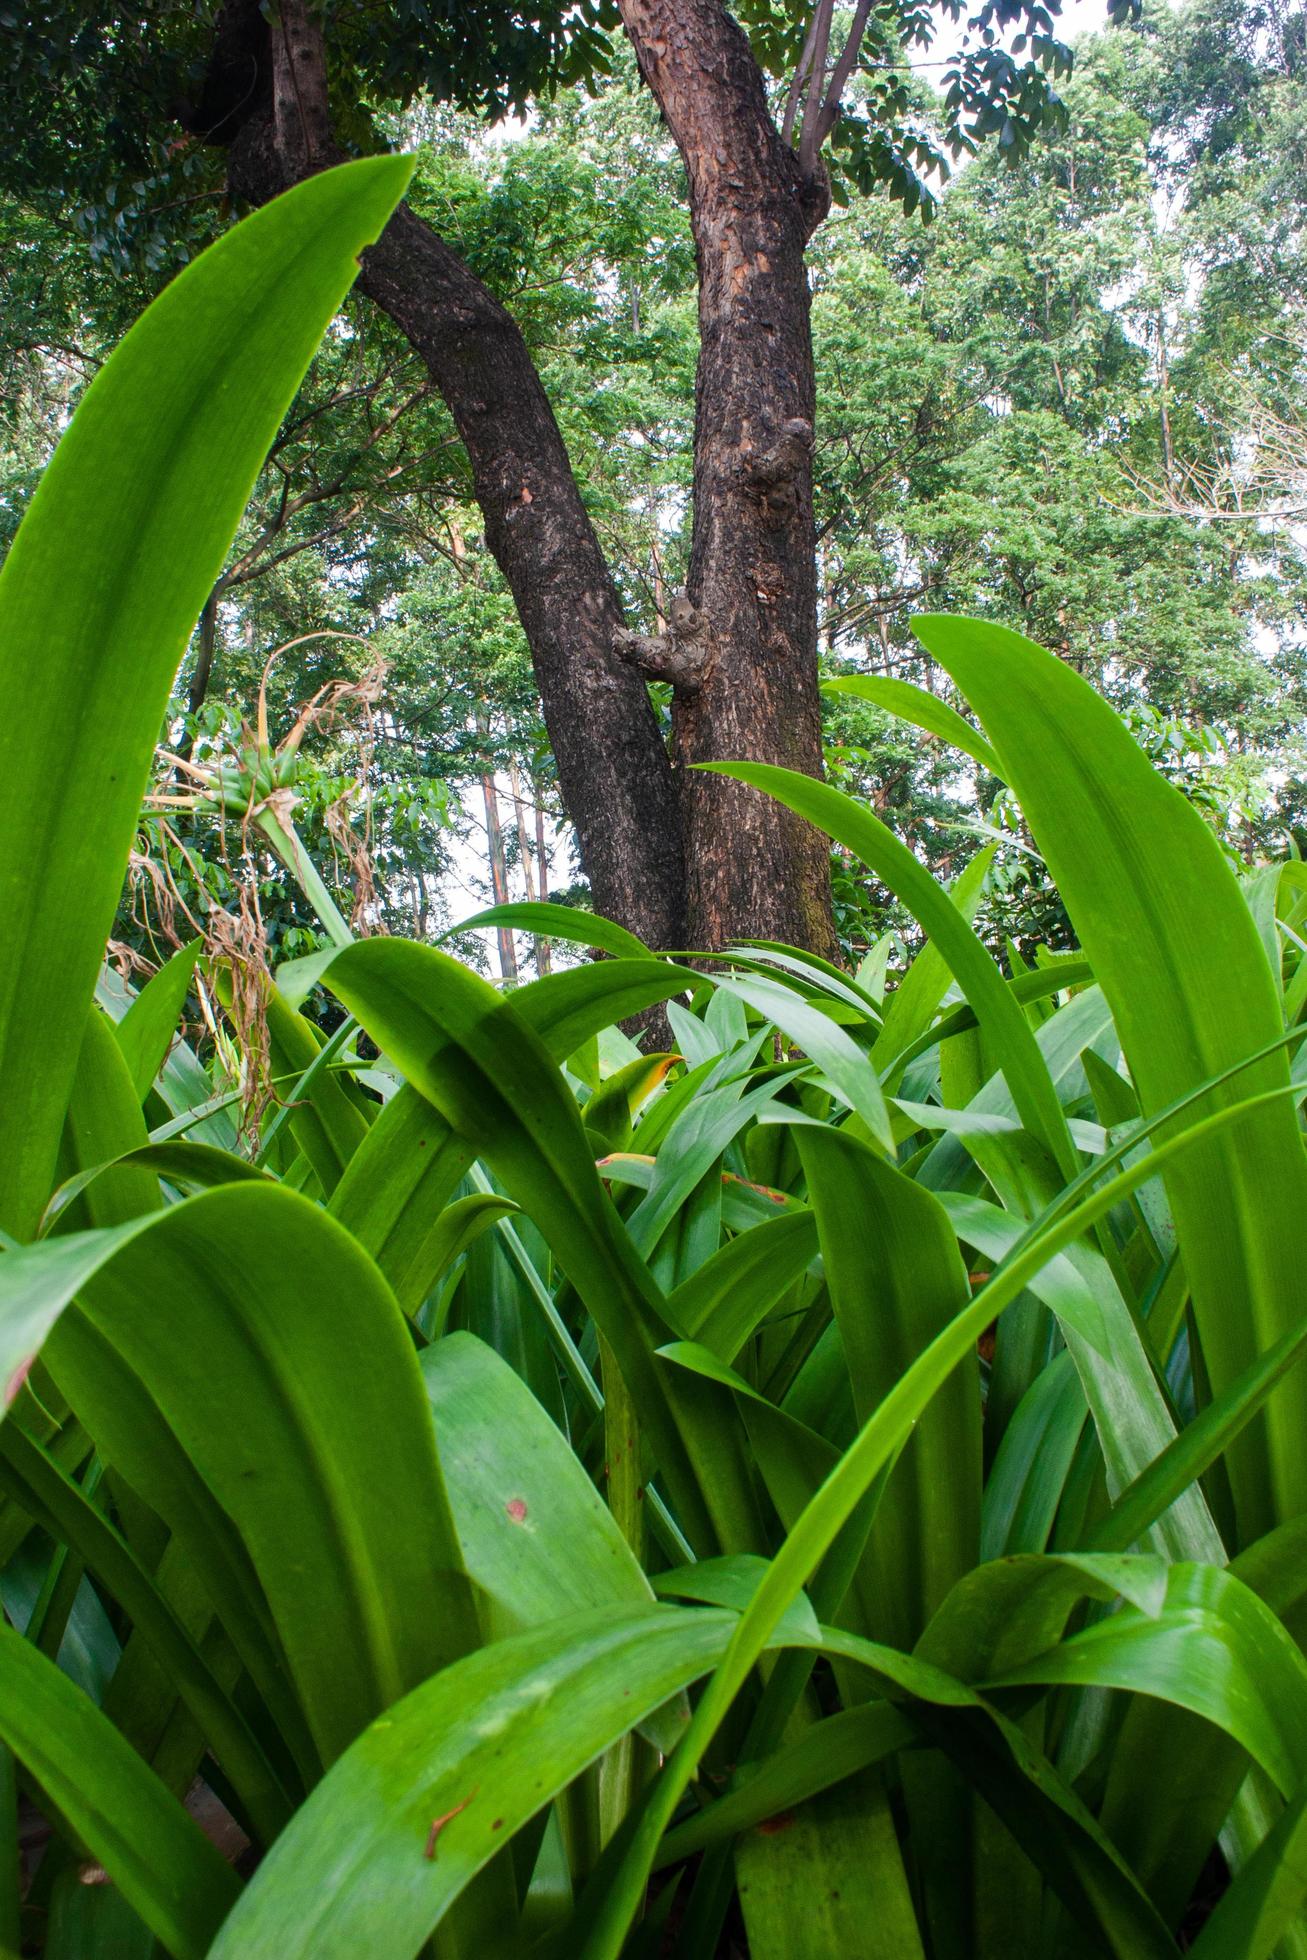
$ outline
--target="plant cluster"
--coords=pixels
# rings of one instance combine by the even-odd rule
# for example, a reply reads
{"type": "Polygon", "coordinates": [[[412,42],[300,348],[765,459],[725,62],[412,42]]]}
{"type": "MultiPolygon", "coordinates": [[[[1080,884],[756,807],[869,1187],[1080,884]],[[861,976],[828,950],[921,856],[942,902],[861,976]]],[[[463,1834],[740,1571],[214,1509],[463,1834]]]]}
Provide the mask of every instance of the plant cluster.
{"type": "MultiPolygon", "coordinates": [[[[651,953],[621,927],[541,903],[508,916],[608,955],[505,994],[429,943],[353,936],[338,915],[313,970],[343,1014],[328,1038],[296,1011],[306,980],[211,955],[202,987],[229,1017],[228,1046],[258,1040],[266,1095],[256,1140],[176,1030],[200,952],[188,947],[136,993],[101,968],[174,670],[301,373],[409,171],[391,157],[320,174],[235,229],[153,304],[91,387],[34,500],[0,577],[0,883],[9,930],[0,966],[0,1384],[0,1949],[248,1960],[377,1955],[857,1954],[959,1960],[1017,1952],[1250,1960],[1307,1943],[1307,1415],[1302,1026],[1307,1000],[1307,880],[1296,862],[1239,876],[1211,831],[1073,666],[997,625],[927,616],[916,631],[969,714],[906,682],[881,683],[881,702],[1005,784],[1056,884],[1074,943],[999,967],[973,931],[988,853],[944,887],[880,816],[838,788],[762,764],[718,764],[817,825],[895,895],[926,941],[890,989],[884,943],[853,974],[781,945],[739,946],[706,974],[651,953]],[[644,1054],[616,1025],[662,1008],[676,1049],[644,1054]],[[24,1888],[15,1847],[21,1796],[46,1841],[24,1888]]],[[[323,902],[276,801],[288,764],[259,731],[240,768],[188,780],[235,805],[323,902]]]]}

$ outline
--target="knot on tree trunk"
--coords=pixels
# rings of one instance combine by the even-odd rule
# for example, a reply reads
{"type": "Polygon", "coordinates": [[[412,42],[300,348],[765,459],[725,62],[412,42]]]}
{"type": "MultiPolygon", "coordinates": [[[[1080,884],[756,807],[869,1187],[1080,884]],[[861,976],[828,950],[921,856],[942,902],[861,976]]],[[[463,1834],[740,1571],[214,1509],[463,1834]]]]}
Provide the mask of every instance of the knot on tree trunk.
{"type": "Polygon", "coordinates": [[[746,489],[760,504],[764,521],[771,529],[782,527],[794,517],[799,507],[801,488],[811,468],[813,425],[802,417],[793,417],[785,421],[774,441],[761,451],[746,447],[740,457],[738,467],[746,489]]]}
{"type": "Polygon", "coordinates": [[[699,691],[708,668],[711,649],[707,623],[703,615],[683,592],[671,601],[667,632],[651,635],[623,627],[613,635],[613,650],[651,679],[670,682],[677,692],[691,696],[699,691]]]}
{"type": "Polygon", "coordinates": [[[740,465],[742,473],[753,487],[766,492],[783,483],[792,482],[808,468],[812,452],[814,433],[812,423],[802,417],[791,417],[784,422],[776,439],[769,447],[760,451],[749,449],[742,453],[740,465]]]}

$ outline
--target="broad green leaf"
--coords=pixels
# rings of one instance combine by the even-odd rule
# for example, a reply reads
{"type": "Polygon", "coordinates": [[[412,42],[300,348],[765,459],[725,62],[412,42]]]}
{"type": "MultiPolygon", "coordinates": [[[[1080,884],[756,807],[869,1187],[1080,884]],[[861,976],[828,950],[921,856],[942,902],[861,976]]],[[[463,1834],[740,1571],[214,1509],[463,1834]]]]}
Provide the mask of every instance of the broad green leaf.
{"type": "Polygon", "coordinates": [[[510,1200],[491,1193],[475,1193],[450,1204],[441,1212],[429,1238],[427,1248],[430,1261],[430,1282],[435,1285],[447,1269],[460,1257],[491,1227],[501,1220],[518,1212],[519,1208],[510,1200]]]}
{"type": "MultiPolygon", "coordinates": [[[[1114,1499],[1176,1441],[1175,1425],[1135,1322],[1107,1264],[1091,1245],[1072,1245],[1046,1265],[1031,1283],[1030,1292],[1054,1313],[1071,1354],[1091,1413],[1107,1470],[1109,1493],[1114,1499]]],[[[1224,1561],[1225,1549],[1199,1489],[1181,1491],[1149,1531],[1155,1544],[1177,1556],[1224,1561]]],[[[940,1200],[959,1237],[996,1262],[1006,1257],[1022,1238],[1025,1220],[977,1199],[943,1192],[940,1200]]]]}
{"type": "Polygon", "coordinates": [[[143,1169],[174,1184],[193,1189],[206,1189],[232,1182],[273,1183],[268,1174],[234,1153],[208,1145],[180,1141],[144,1144],[78,1172],[55,1191],[42,1222],[43,1234],[73,1200],[108,1172],[127,1167],[143,1169]]]}
{"type": "Polygon", "coordinates": [[[831,963],[812,953],[783,946],[773,942],[748,939],[726,948],[722,958],[738,958],[751,965],[775,969],[801,983],[813,993],[822,993],[832,1001],[851,1008],[860,1020],[878,1023],[880,1019],[880,1003],[831,963]]]}
{"type": "Polygon", "coordinates": [[[0,574],[0,904],[6,923],[6,956],[0,964],[0,1107],[24,1147],[0,1161],[0,1225],[28,1236],[46,1199],[67,1095],[171,683],[195,622],[218,573],[267,450],[327,323],[356,276],[360,249],[376,238],[408,181],[408,160],[384,156],[317,175],[238,225],[167,286],[92,382],[40,485],[0,574]]]}
{"type": "Polygon", "coordinates": [[[508,998],[434,948],[378,938],[343,951],[329,969],[328,984],[471,1150],[491,1165],[502,1184],[543,1234],[612,1348],[628,1388],[638,1401],[652,1449],[688,1537],[699,1553],[715,1549],[739,1531],[748,1550],[757,1544],[757,1524],[739,1505],[742,1486],[710,1471],[720,1441],[686,1394],[674,1395],[654,1361],[652,1351],[665,1332],[665,1302],[603,1189],[577,1106],[545,1046],[508,998]]]}
{"type": "Polygon", "coordinates": [[[331,1196],[327,1209],[375,1262],[406,1312],[416,1314],[436,1281],[449,1239],[444,1209],[472,1161],[474,1151],[410,1085],[404,1084],[387,1102],[347,1166],[331,1196]]]}
{"type": "Polygon", "coordinates": [[[651,1587],[601,1497],[566,1440],[516,1373],[491,1348],[467,1333],[454,1333],[428,1347],[419,1362],[435,1416],[440,1455],[454,1518],[469,1575],[494,1604],[493,1638],[608,1603],[620,1608],[650,1603],[651,1587]]]}
{"type": "Polygon", "coordinates": [[[392,1294],[346,1231],[289,1191],[232,1184],[181,1203],[133,1226],[44,1242],[0,1258],[0,1327],[7,1324],[12,1304],[31,1300],[48,1320],[78,1297],[47,1343],[47,1358],[59,1384],[107,1457],[213,1575],[213,1598],[252,1669],[251,1631],[232,1617],[245,1595],[236,1548],[223,1549],[233,1526],[257,1579],[317,1750],[328,1761],[388,1702],[472,1641],[472,1618],[416,1357],[392,1294]],[[234,1558],[232,1600],[216,1558],[234,1558]]]}
{"type": "Polygon", "coordinates": [[[1126,1607],[1018,1666],[1003,1666],[988,1678],[987,1687],[1066,1683],[1127,1689],[1157,1697],[1199,1714],[1242,1744],[1288,1798],[1307,1780],[1307,1661],[1273,1614],[1237,1578],[1219,1568],[1181,1563],[1167,1568],[1164,1597],[1154,1605],[1126,1607]]]}
{"type": "MultiPolygon", "coordinates": [[[[411,1085],[405,1083],[384,1107],[344,1171],[328,1207],[372,1255],[407,1311],[416,1313],[434,1283],[444,1244],[441,1212],[472,1161],[474,1151],[411,1085]]],[[[513,1009],[534,1028],[556,1064],[613,1016],[627,1014],[663,999],[683,983],[673,968],[655,962],[616,959],[550,976],[515,992],[513,1009]]]]}
{"type": "Polygon", "coordinates": [[[832,1956],[857,1954],[860,1960],[920,1960],[923,1950],[888,1796],[881,1776],[864,1771],[792,1811],[768,1819],[736,1840],[735,1865],[751,1960],[832,1960],[832,1956]]]}
{"type": "Polygon", "coordinates": [[[833,678],[823,682],[823,691],[833,694],[845,694],[868,700],[896,717],[925,730],[938,739],[968,755],[1001,781],[1006,780],[1001,762],[991,745],[947,703],[915,684],[889,677],[856,675],[833,678]]]}
{"type": "MultiPolygon", "coordinates": [[[[1050,1537],[1067,1478],[1088,1417],[1085,1394],[1069,1354],[1064,1352],[1039,1371],[1004,1431],[985,1486],[982,1510],[981,1556],[988,1560],[1004,1554],[1044,1551],[1050,1537]]],[[[1140,1534],[1132,1530],[1118,1549],[1126,1549],[1140,1534]]]]}
{"type": "MultiPolygon", "coordinates": [[[[677,1117],[659,1145],[648,1193],[626,1222],[632,1242],[645,1257],[653,1255],[665,1233],[678,1224],[693,1194],[705,1187],[704,1196],[720,1205],[721,1160],[729,1145],[768,1107],[784,1086],[784,1079],[765,1079],[750,1088],[741,1077],[694,1096],[677,1117]]],[[[709,1231],[709,1244],[714,1252],[719,1244],[719,1217],[709,1231]]]]}
{"type": "Polygon", "coordinates": [[[239,1893],[239,1880],[185,1812],[101,1713],[58,1669],[18,1634],[0,1622],[0,1737],[33,1775],[58,1814],[104,1868],[132,1906],[177,1960],[201,1960],[239,1893]]]}
{"type": "Polygon", "coordinates": [[[506,1639],[448,1668],[389,1709],[335,1765],[261,1866],[211,1949],[210,1960],[356,1960],[359,1953],[413,1954],[476,1873],[545,1803],[622,1736],[715,1662],[736,1620],[729,1612],[654,1605],[592,1611],[506,1639]]]}

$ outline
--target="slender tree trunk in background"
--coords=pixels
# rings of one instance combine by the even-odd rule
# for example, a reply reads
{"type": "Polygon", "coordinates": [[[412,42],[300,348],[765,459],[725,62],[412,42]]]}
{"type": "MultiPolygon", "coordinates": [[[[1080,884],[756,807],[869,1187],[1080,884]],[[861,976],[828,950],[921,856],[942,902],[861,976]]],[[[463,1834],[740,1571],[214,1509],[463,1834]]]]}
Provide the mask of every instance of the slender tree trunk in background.
{"type": "MultiPolygon", "coordinates": [[[[487,770],[481,776],[488,844],[488,856],[494,904],[501,905],[508,903],[510,896],[497,789],[493,773],[487,770]]],[[[519,978],[514,936],[510,928],[502,925],[496,928],[501,977],[515,985],[519,978]]]]}
{"type": "MultiPolygon", "coordinates": [[[[691,597],[703,618],[701,685],[675,702],[676,765],[667,757],[641,671],[616,650],[624,620],[615,585],[584,506],[554,417],[516,323],[429,226],[403,206],[366,254],[358,286],[390,315],[426,363],[465,444],[488,543],[511,589],[530,648],[565,807],[575,827],[595,903],[657,947],[721,944],[738,936],[785,938],[827,954],[834,950],[826,842],[762,796],[682,767],[701,760],[763,759],[821,774],[811,475],[814,388],[804,247],[828,202],[820,166],[807,184],[767,110],[761,74],[741,31],[716,0],[622,0],[627,31],[688,168],[700,284],[691,597]]],[[[322,31],[303,0],[283,0],[266,35],[266,66],[228,143],[232,192],[256,204],[341,157],[331,129],[322,31]]],[[[229,0],[218,26],[239,12],[254,21],[259,0],[229,0]]]]}
{"type": "MultiPolygon", "coordinates": [[[[205,702],[212,675],[218,640],[218,607],[221,587],[216,585],[206,601],[199,620],[197,658],[188,689],[187,708],[191,715],[197,715],[205,702]]],[[[188,743],[187,754],[194,744],[188,743]]]]}
{"type": "MultiPolygon", "coordinates": [[[[545,896],[545,883],[542,856],[537,864],[535,877],[532,870],[533,845],[528,833],[526,809],[522,792],[521,777],[515,760],[509,760],[509,774],[519,852],[526,895],[529,900],[543,900],[545,896]]],[[[538,976],[548,970],[547,943],[538,938],[532,938],[532,955],[538,976]]]]}
{"type": "MultiPolygon", "coordinates": [[[[544,813],[541,798],[541,784],[533,777],[531,785],[535,813],[536,857],[539,896],[542,901],[548,901],[548,868],[549,862],[546,838],[544,813]]],[[[536,944],[537,971],[541,977],[552,971],[552,960],[549,940],[538,940],[536,944]]]]}
{"type": "MultiPolygon", "coordinates": [[[[625,27],[686,166],[699,280],[700,351],[696,384],[694,511],[689,596],[705,620],[706,663],[699,691],[679,694],[673,711],[678,764],[721,759],[760,759],[821,775],[812,469],[815,384],[804,248],[829,205],[824,185],[804,184],[793,149],[782,141],[768,109],[761,74],[743,33],[717,0],[618,0],[625,27]]],[[[713,948],[742,935],[788,940],[828,955],[835,951],[826,840],[769,799],[717,777],[686,776],[682,790],[690,943],[713,948]]]]}
{"type": "Polygon", "coordinates": [[[1174,447],[1170,417],[1169,391],[1170,385],[1166,326],[1164,309],[1159,305],[1156,327],[1157,331],[1161,461],[1164,485],[1168,491],[1172,488],[1174,476],[1174,447]]]}

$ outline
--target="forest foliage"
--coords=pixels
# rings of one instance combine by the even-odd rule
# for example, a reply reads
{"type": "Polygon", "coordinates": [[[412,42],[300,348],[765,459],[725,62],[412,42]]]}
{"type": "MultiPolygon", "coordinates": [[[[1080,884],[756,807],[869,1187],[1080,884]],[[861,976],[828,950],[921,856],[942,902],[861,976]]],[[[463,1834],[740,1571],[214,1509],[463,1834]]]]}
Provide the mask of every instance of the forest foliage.
{"type": "MultiPolygon", "coordinates": [[[[1067,122],[1014,167],[995,149],[957,174],[930,225],[881,199],[859,199],[827,221],[811,247],[820,410],[816,462],[822,664],[827,675],[926,676],[907,623],[915,610],[958,610],[1028,631],[1107,692],[1159,765],[1197,799],[1244,860],[1303,838],[1304,344],[1301,21],[1207,1],[1085,38],[1065,94],[1067,122]]],[[[333,717],[306,738],[299,777],[304,819],[350,910],[363,854],[339,839],[341,814],[373,865],[363,896],[378,923],[423,934],[455,923],[491,896],[585,898],[554,782],[525,640],[482,533],[453,425],[413,354],[385,318],[351,301],[283,425],[177,685],[169,746],[236,744],[265,684],[274,743],[317,689],[386,666],[384,710],[333,717]]],[[[536,358],[632,618],[652,631],[687,569],[695,351],[694,264],[677,157],[628,59],[597,95],[564,90],[501,141],[455,109],[409,109],[402,134],[421,143],[411,199],[513,311],[536,358]]],[[[2,265],[6,387],[0,519],[12,530],[72,403],[161,270],[89,257],[75,221],[10,197],[2,265]]],[[[837,779],[891,811],[930,861],[957,870],[994,826],[1016,836],[999,860],[996,923],[1019,939],[1056,928],[1000,788],[854,696],[827,694],[827,739],[837,779]]],[[[233,899],[241,854],[156,820],[141,844],[197,916],[191,858],[224,904],[233,899]]],[[[887,895],[837,859],[838,923],[851,949],[906,921],[887,895]]],[[[256,868],[272,942],[308,951],[314,924],[266,861],[256,868]]],[[[141,870],[117,937],[138,952],[167,950],[152,872],[141,870]]],[[[912,106],[929,119],[933,96],[916,80],[912,106]]],[[[173,249],[191,249],[202,201],[173,249]]]]}
{"type": "Polygon", "coordinates": [[[693,329],[675,164],[629,80],[558,98],[506,143],[427,109],[422,149],[315,173],[198,254],[119,336],[133,299],[30,202],[10,206],[13,347],[0,648],[0,1954],[238,1960],[495,1956],[921,1960],[1178,1960],[1307,1955],[1307,1331],[1300,1290],[1307,1250],[1307,878],[1301,858],[1301,295],[1291,221],[1298,26],[1205,6],[1087,43],[1057,142],[1002,170],[978,157],[933,218],[853,204],[813,249],[824,403],[817,486],[830,779],[729,757],[710,766],[818,827],[839,866],[845,964],[757,938],[689,963],[576,903],[520,631],[483,548],[445,416],[387,328],[347,299],[360,259],[410,185],[524,319],[636,617],[660,612],[683,567],[693,329]],[[435,944],[472,791],[501,842],[500,953],[531,948],[511,986],[435,944]]]}

